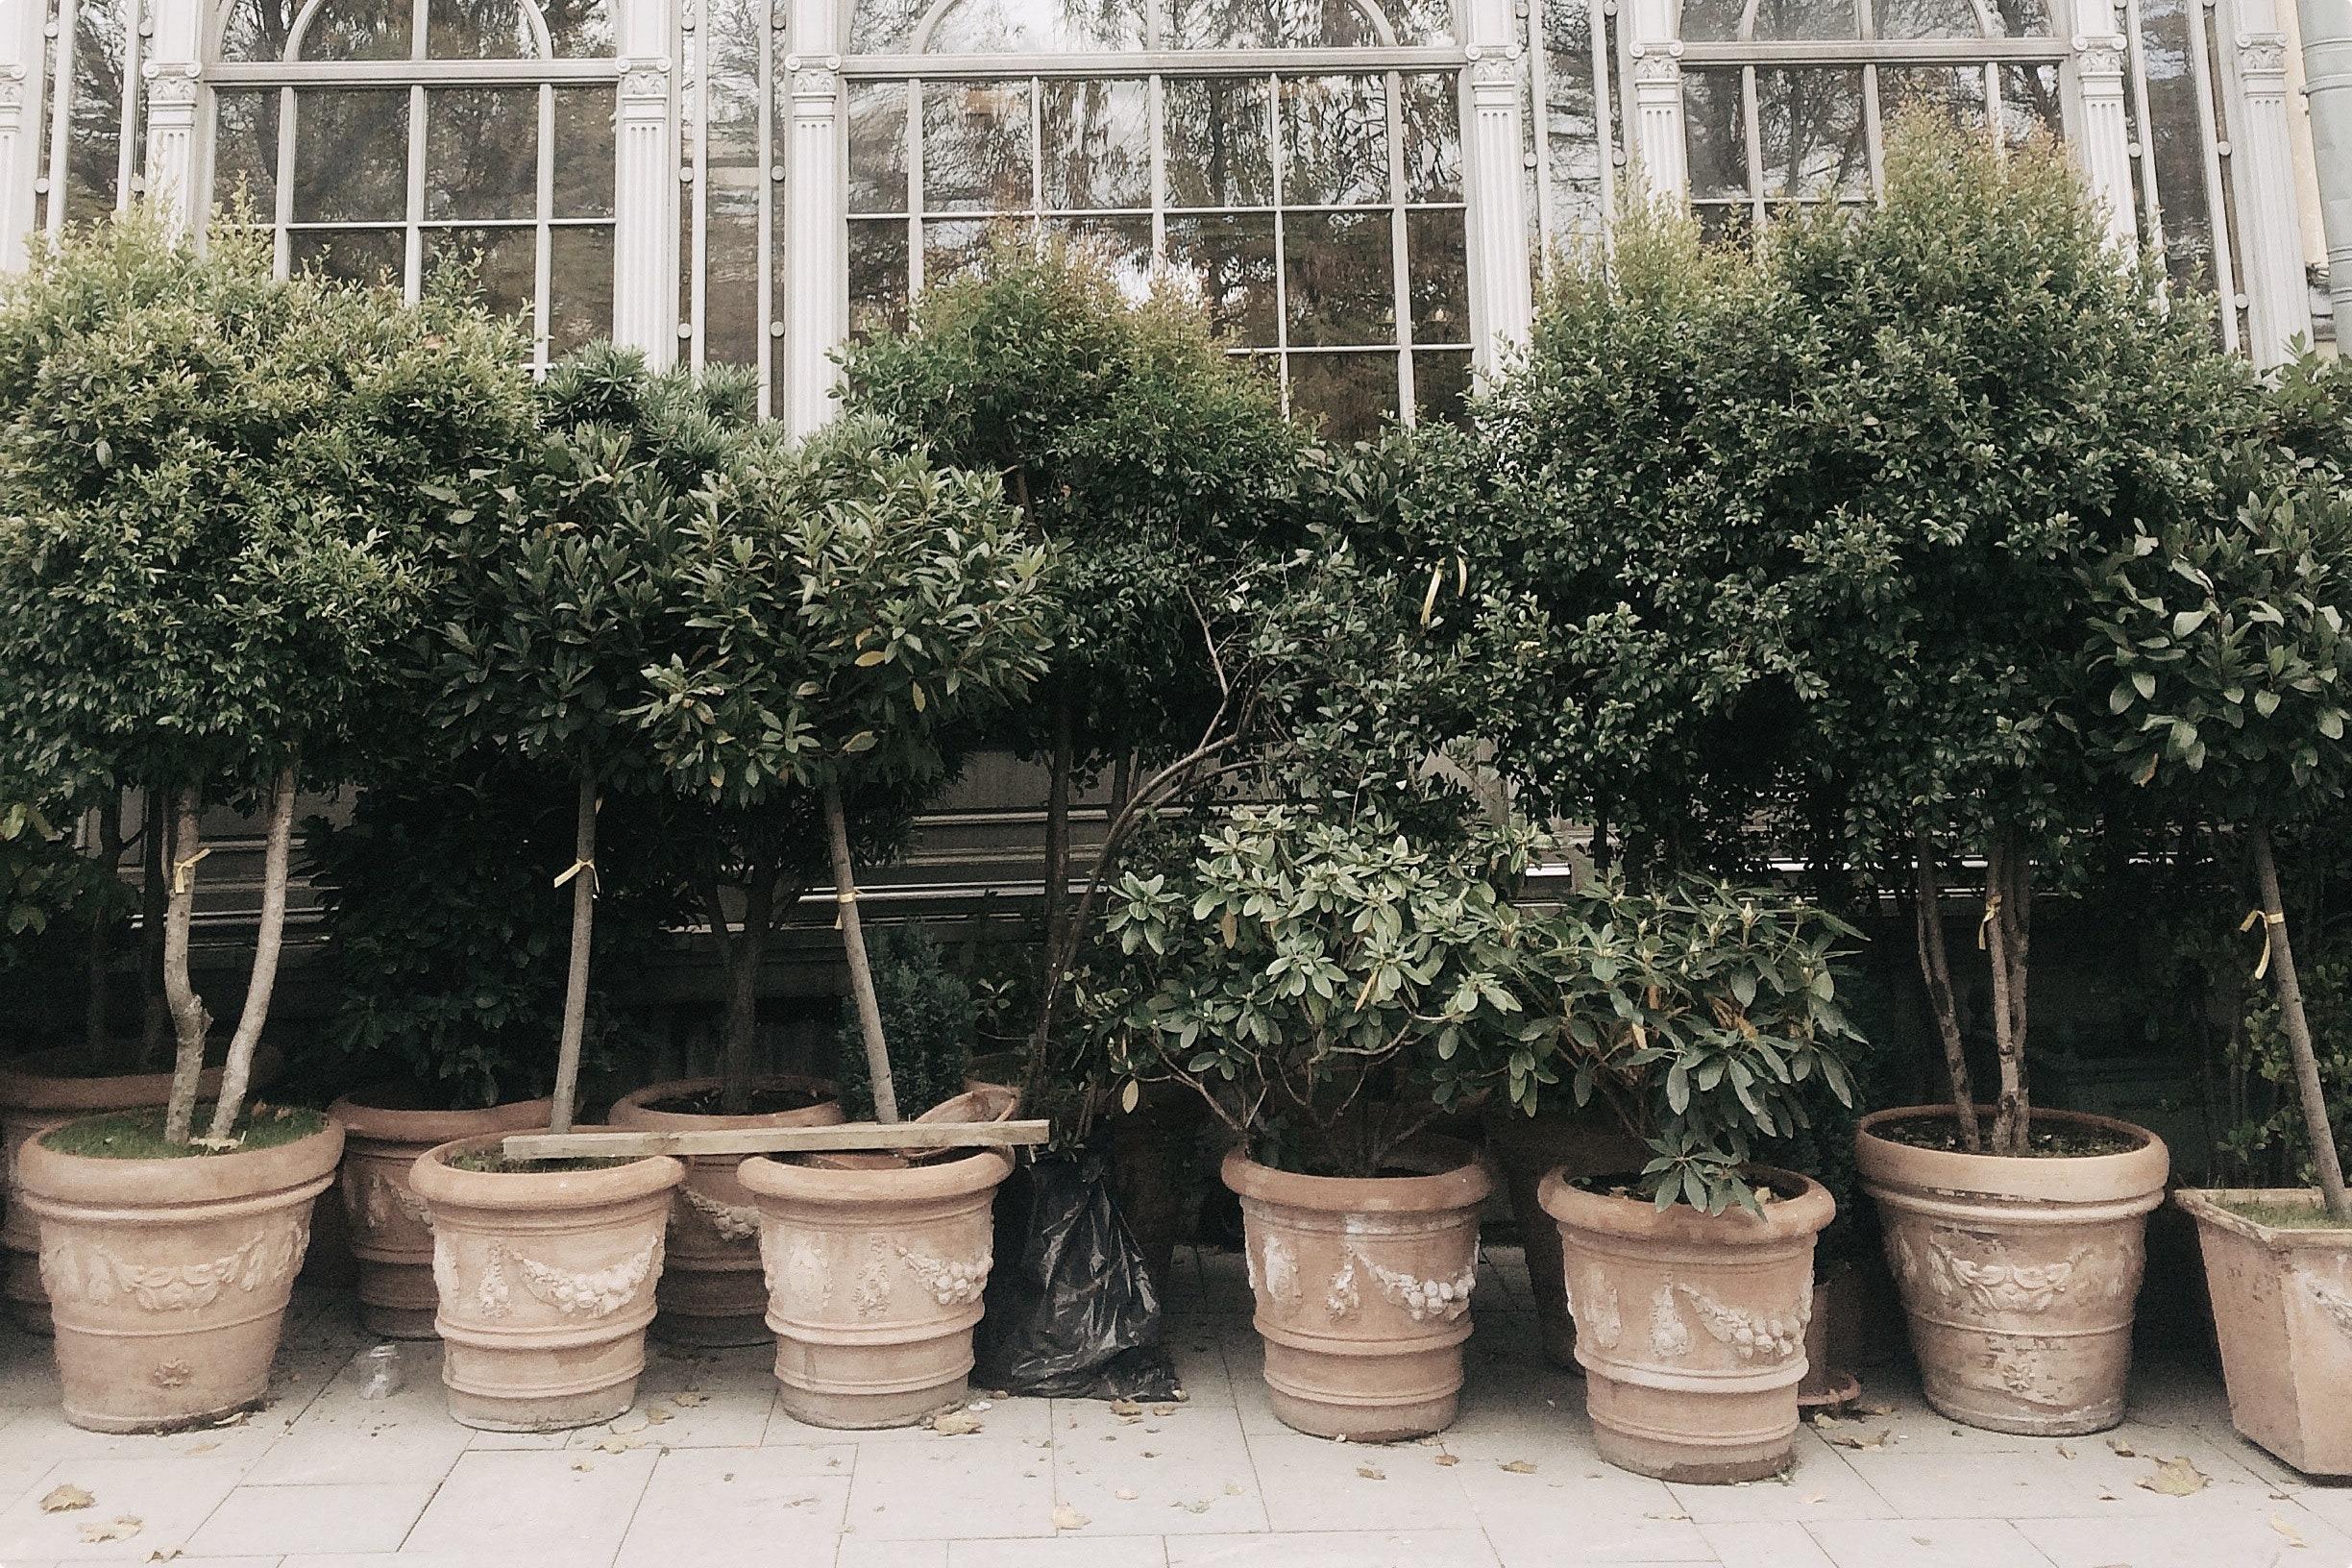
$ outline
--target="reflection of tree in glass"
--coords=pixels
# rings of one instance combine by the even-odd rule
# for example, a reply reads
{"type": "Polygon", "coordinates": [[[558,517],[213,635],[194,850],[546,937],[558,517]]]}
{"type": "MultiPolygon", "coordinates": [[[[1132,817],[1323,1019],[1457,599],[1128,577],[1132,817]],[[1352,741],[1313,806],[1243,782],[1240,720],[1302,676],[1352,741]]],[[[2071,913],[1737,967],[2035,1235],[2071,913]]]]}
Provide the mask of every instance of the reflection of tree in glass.
{"type": "Polygon", "coordinates": [[[965,84],[925,84],[923,90],[924,195],[926,209],[1002,212],[1027,211],[1032,202],[1027,83],[1023,81],[965,84]]]}
{"type": "Polygon", "coordinates": [[[405,90],[305,89],[296,93],[295,163],[291,216],[295,222],[400,221],[405,217],[408,94],[405,90]]]}
{"type": "Polygon", "coordinates": [[[926,44],[929,53],[1087,52],[1143,48],[1146,40],[1141,0],[957,0],[938,16],[926,44]]]}
{"type": "Polygon", "coordinates": [[[73,87],[69,114],[64,213],[68,222],[94,221],[114,208],[119,169],[124,45],[123,19],[115,0],[83,0],[77,9],[73,87]]]}
{"type": "Polygon", "coordinates": [[[1757,71],[1758,114],[1765,196],[1773,199],[1825,200],[1868,194],[1870,187],[1868,145],[1862,121],[1861,75],[1858,69],[1757,71]]]}
{"type": "MultiPolygon", "coordinates": [[[[312,17],[304,35],[302,57],[308,60],[380,60],[408,58],[412,51],[413,13],[407,0],[328,0],[312,17]]],[[[288,26],[300,11],[300,0],[285,0],[288,26]]]]}
{"type": "Polygon", "coordinates": [[[1149,84],[1140,78],[1044,82],[1041,110],[1042,193],[1047,210],[1148,208],[1151,199],[1149,84]]]}
{"type": "Polygon", "coordinates": [[[2212,289],[2214,256],[2198,98],[2190,61],[2188,27],[2202,24],[2194,0],[2141,0],[2143,82],[2148,102],[2148,124],[2142,129],[2150,145],[2149,167],[2163,200],[2164,243],[2168,269],[2174,280],[2212,289]]]}
{"type": "Polygon", "coordinates": [[[427,182],[425,216],[430,219],[517,219],[534,216],[538,144],[538,90],[534,88],[435,88],[427,93],[427,182]]]}
{"type": "MultiPolygon", "coordinates": [[[[1810,39],[1851,38],[1859,36],[1853,0],[1752,0],[1747,12],[1748,24],[1742,35],[1760,39],[1810,39]]],[[[1968,0],[1923,0],[1927,4],[1958,4],[1966,11],[1968,0]]]]}
{"type": "Polygon", "coordinates": [[[2062,110],[2055,65],[2001,66],[1999,80],[2007,123],[2002,134],[2011,144],[2021,143],[2029,135],[2038,132],[2056,136],[2062,135],[2062,110]]]}
{"type": "Polygon", "coordinates": [[[1169,205],[1175,208],[1223,208],[1265,206],[1273,199],[1267,118],[1268,83],[1259,78],[1178,78],[1164,85],[1164,132],[1167,144],[1164,157],[1169,205]]]}
{"type": "Polygon", "coordinates": [[[1377,75],[1285,78],[1280,83],[1281,184],[1284,205],[1353,205],[1382,202],[1388,194],[1387,131],[1385,79],[1377,75]]]}
{"type": "Polygon", "coordinates": [[[502,59],[531,58],[537,54],[537,46],[518,0],[428,0],[427,56],[432,59],[502,59]]]}

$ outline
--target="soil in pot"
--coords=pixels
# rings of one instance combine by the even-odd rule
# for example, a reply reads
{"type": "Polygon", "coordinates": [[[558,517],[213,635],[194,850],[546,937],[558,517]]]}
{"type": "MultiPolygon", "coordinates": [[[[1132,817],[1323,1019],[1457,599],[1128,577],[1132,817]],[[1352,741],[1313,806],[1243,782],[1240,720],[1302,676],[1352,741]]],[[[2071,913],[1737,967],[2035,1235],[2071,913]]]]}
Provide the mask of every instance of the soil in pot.
{"type": "MultiPolygon", "coordinates": [[[[659,1288],[655,1333],[674,1342],[710,1347],[765,1343],[768,1292],[760,1269],[758,1210],[737,1177],[742,1156],[704,1156],[688,1160],[686,1179],[674,1197],[666,1263],[659,1288]]],[[[610,1118],[612,1126],[646,1131],[723,1130],[834,1125],[845,1118],[829,1081],[779,1075],[753,1084],[749,1111],[736,1115],[722,1113],[725,1083],[713,1077],[651,1085],[617,1102],[610,1118]]]]}
{"type": "Polygon", "coordinates": [[[996,1189],[1014,1168],[1007,1155],[990,1150],[913,1163],[885,1155],[841,1155],[792,1162],[758,1156],[742,1162],[738,1175],[760,1213],[760,1242],[782,1405],[795,1419],[820,1428],[869,1429],[910,1425],[967,1396],[973,1335],[992,1258],[992,1205],[996,1189]]]}
{"type": "Polygon", "coordinates": [[[40,1230],[39,1270],[51,1310],[65,1414],[77,1426],[109,1433],[163,1432],[202,1424],[257,1405],[265,1395],[291,1286],[307,1245],[312,1206],[331,1184],[343,1145],[343,1131],[319,1114],[256,1107],[233,1151],[162,1142],[162,1111],[119,1113],[64,1124],[30,1141],[18,1153],[23,1207],[40,1230]]]}
{"type": "Polygon", "coordinates": [[[439,1301],[435,1327],[445,1344],[443,1373],[452,1417],[466,1426],[494,1431],[552,1431],[608,1421],[630,1409],[645,1358],[645,1334],[653,1316],[672,1192],[686,1178],[683,1164],[665,1156],[622,1160],[509,1163],[499,1153],[502,1134],[436,1145],[416,1160],[409,1183],[432,1213],[433,1273],[439,1301]]]}
{"type": "Polygon", "coordinates": [[[1901,1296],[1926,1399],[1950,1419],[1990,1430],[2048,1437],[2086,1433],[2115,1426],[2124,1415],[2135,1303],[2144,1267],[2146,1216],[2163,1199],[2169,1154],[2153,1134],[2113,1118],[2052,1111],[2034,1112],[2031,1154],[2008,1157],[1961,1152],[1945,1107],[1910,1107],[1874,1113],[1856,1128],[1856,1153],[1863,1188],[1877,1205],[1888,1262],[1901,1296]]]}
{"type": "Polygon", "coordinates": [[[1487,1158],[1454,1140],[1431,1139],[1413,1149],[1409,1173],[1369,1177],[1305,1175],[1273,1168],[1235,1150],[1223,1161],[1222,1178],[1242,1203],[1246,1258],[1272,1407],[1286,1425],[1317,1435],[1373,1442],[1425,1434],[1450,1426],[1457,1412],[1476,1273],[1479,1210],[1497,1185],[1487,1158]]]}
{"type": "Polygon", "coordinates": [[[2352,1386],[2352,1229],[2329,1219],[2315,1191],[2291,1189],[2183,1190],[2174,1199],[2197,1223],[2233,1422],[2241,1433],[2309,1476],[2352,1478],[2352,1404],[2343,1397],[2352,1386]]]}
{"type": "Polygon", "coordinates": [[[1650,1156],[1642,1141],[1624,1132],[1596,1106],[1577,1109],[1548,1109],[1531,1117],[1507,1105],[1489,1110],[1484,1125],[1485,1143],[1504,1176],[1514,1221],[1523,1245],[1544,1355],[1556,1365],[1576,1369],[1574,1323],[1567,1303],[1558,1228],[1541,1207],[1537,1193],[1543,1177],[1556,1168],[1574,1178],[1639,1167],[1650,1156]]]}
{"type": "Polygon", "coordinates": [[[1662,1211],[1627,1184],[1570,1180],[1556,1171],[1541,1183],[1538,1201],[1557,1225],[1596,1445],[1608,1462],[1635,1473],[1675,1482],[1726,1484],[1780,1475],[1792,1463],[1808,1325],[1814,1311],[1813,1241],[1836,1212],[1827,1190],[1808,1177],[1759,1169],[1750,1177],[1774,1195],[1755,1212],[1734,1208],[1713,1216],[1681,1204],[1662,1211]]]}
{"type": "Polygon", "coordinates": [[[439,1109],[417,1087],[386,1083],[338,1098],[329,1113],[348,1132],[340,1192],[358,1265],[358,1314],[368,1332],[397,1340],[433,1338],[437,1301],[432,1273],[432,1237],[423,1200],[410,1189],[409,1177],[417,1157],[428,1149],[451,1140],[547,1127],[552,1103],[545,1098],[467,1110],[439,1109]]]}

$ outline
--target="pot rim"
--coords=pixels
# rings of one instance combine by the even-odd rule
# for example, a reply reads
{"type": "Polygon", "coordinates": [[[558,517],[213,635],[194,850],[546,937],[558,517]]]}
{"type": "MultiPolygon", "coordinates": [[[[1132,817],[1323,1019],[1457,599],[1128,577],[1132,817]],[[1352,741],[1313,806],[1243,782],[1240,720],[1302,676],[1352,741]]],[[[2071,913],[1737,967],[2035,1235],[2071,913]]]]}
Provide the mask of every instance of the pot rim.
{"type": "Polygon", "coordinates": [[[1500,1185],[1496,1168],[1486,1152],[1455,1139],[1433,1136],[1414,1140],[1409,1147],[1452,1162],[1428,1174],[1362,1177],[1317,1176],[1280,1170],[1253,1160],[1243,1148],[1229,1151],[1221,1164],[1220,1176],[1226,1187],[1244,1199],[1329,1213],[1431,1213],[1472,1207],[1483,1202],[1500,1185]]]}
{"type": "Polygon", "coordinates": [[[2251,1199],[2280,1205],[2308,1200],[2315,1210],[2321,1206],[2321,1196],[2316,1188],[2183,1188],[2173,1194],[2173,1203],[2199,1222],[2255,1242],[2273,1252],[2314,1251],[2352,1252],[2352,1224],[2311,1227],[2284,1227],[2270,1225],[2229,1210],[2225,1205],[2230,1199],[2251,1199]]]}
{"type": "Polygon", "coordinates": [[[404,1090],[404,1087],[386,1080],[346,1092],[329,1106],[327,1115],[343,1124],[353,1136],[377,1141],[419,1143],[428,1146],[486,1131],[518,1131],[546,1126],[552,1113],[552,1099],[543,1096],[458,1110],[387,1106],[368,1100],[369,1094],[391,1090],[404,1090]]]}
{"type": "MultiPolygon", "coordinates": [[[[421,1152],[410,1171],[410,1188],[429,1204],[442,1203],[478,1209],[538,1211],[589,1209],[649,1196],[682,1183],[687,1172],[683,1164],[670,1155],[648,1155],[615,1165],[586,1170],[493,1172],[461,1170],[447,1163],[453,1156],[503,1143],[505,1132],[471,1136],[443,1142],[421,1152]]],[[[576,1131],[605,1131],[598,1127],[576,1127],[576,1131]]]]}
{"type": "Polygon", "coordinates": [[[1004,1151],[983,1148],[949,1161],[890,1168],[840,1168],[794,1164],[765,1154],[747,1157],[736,1169],[737,1180],[754,1195],[811,1205],[863,1206],[874,1203],[910,1203],[964,1197],[992,1188],[1010,1176],[1015,1163],[1004,1151]]]}
{"type": "Polygon", "coordinates": [[[1795,1185],[1799,1190],[1756,1213],[1735,1206],[1712,1215],[1679,1202],[1661,1212],[1652,1199],[1592,1192],[1575,1186],[1559,1166],[1546,1173],[1538,1185],[1538,1205],[1558,1224],[1593,1233],[1646,1241],[1685,1242],[1723,1247],[1774,1244],[1817,1235],[1835,1218],[1836,1203],[1825,1185],[1809,1175],[1771,1166],[1750,1165],[1752,1176],[1795,1185]]]}
{"type": "MultiPolygon", "coordinates": [[[[99,1114],[163,1104],[168,1100],[173,1078],[172,1070],[90,1075],[41,1070],[42,1066],[68,1063],[81,1059],[80,1047],[57,1046],[21,1054],[0,1065],[0,1106],[14,1109],[99,1114]],[[101,1086],[137,1086],[135,1090],[119,1087],[108,1093],[101,1086]]],[[[204,1066],[199,1081],[199,1097],[218,1093],[224,1067],[215,1064],[204,1066]]],[[[276,1064],[275,1047],[257,1048],[253,1076],[258,1083],[276,1064]]]]}
{"type": "MultiPolygon", "coordinates": [[[[1860,1175],[1868,1188],[1926,1188],[1944,1192],[2081,1206],[2101,1203],[2117,1196],[2161,1195],[2170,1168],[2168,1148],[2155,1133],[2120,1118],[2071,1111],[2035,1110],[2032,1117],[2129,1136],[2140,1140],[2136,1147],[2105,1155],[2008,1156],[1919,1148],[1879,1135],[1874,1129],[1892,1121],[1949,1115],[1948,1103],[1889,1108],[1864,1115],[1856,1125],[1855,1147],[1860,1175]]],[[[1979,1115],[1990,1116],[1994,1108],[1979,1106],[1979,1115]]]]}
{"type": "Polygon", "coordinates": [[[27,1208],[38,1213],[43,1204],[104,1205],[155,1209],[247,1195],[331,1178],[344,1148],[345,1129],[330,1117],[316,1132],[272,1147],[176,1158],[116,1159],[51,1148],[40,1136],[28,1139],[17,1153],[17,1177],[27,1208]]]}
{"type": "Polygon", "coordinates": [[[726,1080],[719,1076],[701,1076],[662,1081],[648,1085],[615,1101],[608,1120],[616,1127],[659,1127],[674,1123],[706,1129],[754,1128],[833,1124],[845,1119],[834,1081],[810,1074],[777,1073],[755,1076],[751,1087],[789,1086],[821,1092],[813,1104],[795,1110],[732,1115],[723,1113],[685,1112],[651,1109],[654,1100],[723,1088],[726,1080]]]}

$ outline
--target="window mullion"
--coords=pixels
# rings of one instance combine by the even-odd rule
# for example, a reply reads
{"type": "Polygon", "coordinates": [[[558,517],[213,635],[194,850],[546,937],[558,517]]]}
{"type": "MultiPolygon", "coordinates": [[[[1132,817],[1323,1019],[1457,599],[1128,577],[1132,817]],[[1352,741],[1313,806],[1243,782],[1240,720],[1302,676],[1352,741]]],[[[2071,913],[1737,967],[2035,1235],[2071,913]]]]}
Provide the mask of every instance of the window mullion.
{"type": "Polygon", "coordinates": [[[1281,405],[1286,415],[1290,413],[1288,345],[1286,229],[1284,217],[1285,177],[1287,149],[1283,136],[1280,107],[1282,85],[1279,75],[1268,73],[1266,80],[1269,89],[1265,101],[1273,211],[1274,280],[1276,313],[1276,358],[1281,405]]]}
{"type": "MultiPolygon", "coordinates": [[[[1392,307],[1395,318],[1391,338],[1397,365],[1399,417],[1407,426],[1414,423],[1412,343],[1406,208],[1403,96],[1403,78],[1392,70],[1383,78],[1386,99],[1388,213],[1392,275],[1392,307]]],[[[1518,179],[1517,170],[1509,170],[1509,178],[1518,179]]],[[[1458,93],[1459,76],[1454,83],[1458,93]]]]}
{"type": "Polygon", "coordinates": [[[924,129],[927,113],[924,84],[919,78],[908,82],[907,148],[909,280],[908,284],[908,308],[911,316],[915,299],[925,285],[925,261],[923,233],[925,208],[924,184],[924,129]]]}
{"type": "Polygon", "coordinates": [[[274,193],[275,243],[275,270],[281,278],[291,274],[291,230],[297,135],[298,92],[292,86],[280,88],[280,113],[278,135],[278,163],[274,193]]]}
{"type": "Polygon", "coordinates": [[[53,240],[61,234],[65,221],[71,138],[71,116],[76,86],[76,61],[78,41],[78,0],[60,0],[56,16],[57,35],[50,52],[53,75],[44,231],[53,240]]]}
{"type": "MultiPolygon", "coordinates": [[[[412,305],[421,297],[423,259],[423,220],[427,177],[428,108],[426,88],[420,85],[410,86],[406,206],[404,233],[404,298],[412,305]]],[[[418,8],[421,12],[424,0],[419,0],[418,8]]]]}
{"type": "Polygon", "coordinates": [[[120,94],[114,209],[119,212],[129,208],[136,169],[136,154],[139,108],[142,0],[125,0],[123,19],[124,38],[120,94]]]}
{"type": "Polygon", "coordinates": [[[535,223],[533,315],[534,359],[543,365],[551,358],[551,231],[555,125],[553,86],[543,84],[537,91],[538,151],[534,192],[535,223]]]}

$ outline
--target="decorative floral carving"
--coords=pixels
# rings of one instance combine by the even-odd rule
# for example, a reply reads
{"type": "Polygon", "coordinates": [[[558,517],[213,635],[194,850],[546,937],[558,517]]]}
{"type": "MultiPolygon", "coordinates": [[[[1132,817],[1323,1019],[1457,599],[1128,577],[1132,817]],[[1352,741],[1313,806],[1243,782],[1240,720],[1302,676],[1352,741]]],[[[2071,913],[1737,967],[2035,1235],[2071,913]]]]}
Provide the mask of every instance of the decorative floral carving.
{"type": "Polygon", "coordinates": [[[943,1259],[893,1243],[894,1251],[941,1306],[962,1306],[980,1299],[992,1262],[986,1247],[970,1261],[943,1259]]]}
{"type": "Polygon", "coordinates": [[[1776,1359],[1785,1359],[1799,1352],[1810,1312],[1810,1299],[1803,1299],[1789,1316],[1770,1316],[1724,1304],[1687,1285],[1678,1285],[1676,1288],[1697,1311],[1701,1324],[1715,1340],[1734,1349],[1745,1360],[1768,1353],[1776,1359]]]}
{"type": "Polygon", "coordinates": [[[436,1235],[433,1239],[431,1266],[438,1299],[445,1303],[456,1301],[459,1293],[459,1275],[452,1247],[445,1237],[436,1235]]]}
{"type": "Polygon", "coordinates": [[[1346,1316],[1360,1306],[1360,1296],[1355,1275],[1357,1259],[1351,1251],[1347,1256],[1342,1268],[1334,1278],[1325,1295],[1325,1310],[1335,1319],[1346,1316]]]}
{"type": "Polygon", "coordinates": [[[382,1171],[365,1171],[355,1167],[347,1170],[347,1210],[356,1216],[363,1230],[379,1233],[388,1227],[396,1213],[420,1226],[430,1224],[424,1201],[382,1171]]]}
{"type": "Polygon", "coordinates": [[[2279,33],[2240,34],[2237,40],[2241,72],[2246,75],[2283,76],[2287,70],[2288,45],[2284,35],[2279,33]]]}
{"type": "Polygon", "coordinates": [[[143,74],[146,84],[146,92],[150,105],[156,107],[193,107],[196,102],[198,86],[195,66],[191,63],[151,61],[144,68],[143,74]]]}
{"type": "Polygon", "coordinates": [[[2065,1291],[2090,1248],[2078,1248],[2067,1258],[2037,1265],[1993,1262],[1979,1262],[1960,1257],[1942,1240],[1928,1241],[1927,1277],[1939,1293],[1949,1299],[1969,1299],[1981,1311],[2034,1314],[2046,1311],[2065,1291]]]}
{"type": "Polygon", "coordinates": [[[77,1298],[104,1306],[124,1295],[145,1311],[159,1312],[207,1308],[231,1286],[247,1293],[290,1280],[308,1243],[307,1219],[297,1219],[288,1224],[259,1232],[233,1251],[215,1259],[179,1264],[149,1265],[131,1262],[86,1239],[68,1237],[41,1249],[38,1268],[45,1288],[53,1298],[77,1298]]]}
{"type": "Polygon", "coordinates": [[[1590,1337],[1593,1342],[1605,1350],[1613,1348],[1622,1339],[1623,1320],[1616,1289],[1605,1274],[1596,1269],[1589,1272],[1582,1286],[1570,1296],[1569,1306],[1580,1334],[1590,1337]]]}
{"type": "Polygon", "coordinates": [[[1378,1282],[1383,1295],[1394,1305],[1406,1310],[1415,1323],[1434,1319],[1450,1323],[1458,1320],[1468,1311],[1476,1271],[1475,1257],[1451,1279],[1424,1279],[1384,1267],[1369,1257],[1357,1258],[1351,1255],[1351,1263],[1360,1261],[1378,1282]]]}
{"type": "Polygon", "coordinates": [[[511,1308],[511,1295],[504,1270],[504,1248],[495,1243],[489,1248],[483,1275],[476,1289],[476,1305],[478,1312],[486,1319],[498,1319],[506,1316],[511,1308]]]}
{"type": "Polygon", "coordinates": [[[159,1363],[151,1374],[152,1380],[159,1388],[178,1388],[185,1386],[192,1380],[192,1369],[185,1360],[174,1360],[159,1363]]]}
{"type": "MultiPolygon", "coordinates": [[[[664,1245],[658,1237],[636,1253],[601,1270],[565,1271],[516,1253],[512,1257],[530,1294],[565,1315],[608,1316],[629,1303],[649,1276],[659,1274],[664,1245]]],[[[493,1256],[507,1249],[494,1242],[493,1256]]]]}
{"type": "Polygon", "coordinates": [[[2072,41],[2078,71],[2087,76],[2121,77],[2126,66],[2126,40],[2117,36],[2076,36],[2072,41]]]}
{"type": "Polygon", "coordinates": [[[670,61],[654,59],[624,61],[620,83],[620,96],[624,99],[667,99],[670,89],[670,61]]]}
{"type": "Polygon", "coordinates": [[[888,1307],[891,1290],[887,1250],[881,1237],[870,1237],[867,1261],[859,1272],[853,1288],[852,1305],[858,1316],[865,1317],[877,1316],[888,1307]]]}
{"type": "Polygon", "coordinates": [[[1262,1280],[1264,1292],[1270,1300],[1295,1307],[1301,1299],[1302,1291],[1296,1262],[1287,1242],[1278,1234],[1266,1237],[1263,1248],[1264,1262],[1262,1280]]]}
{"type": "Polygon", "coordinates": [[[756,1207],[730,1205],[688,1186],[678,1189],[685,1208],[699,1217],[708,1228],[723,1241],[738,1243],[752,1239],[760,1234],[759,1213],[756,1207]]]}
{"type": "Polygon", "coordinates": [[[1675,1287],[1671,1283],[1660,1286],[1651,1301],[1649,1346],[1654,1358],[1663,1360],[1678,1360],[1689,1351],[1692,1342],[1690,1333],[1675,1307],[1675,1287]]]}
{"type": "Polygon", "coordinates": [[[1639,45],[1634,48],[1632,74],[1637,83],[1679,85],[1682,69],[1680,58],[1681,46],[1678,42],[1639,45]]]}

